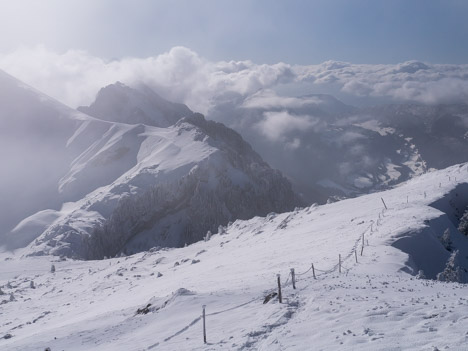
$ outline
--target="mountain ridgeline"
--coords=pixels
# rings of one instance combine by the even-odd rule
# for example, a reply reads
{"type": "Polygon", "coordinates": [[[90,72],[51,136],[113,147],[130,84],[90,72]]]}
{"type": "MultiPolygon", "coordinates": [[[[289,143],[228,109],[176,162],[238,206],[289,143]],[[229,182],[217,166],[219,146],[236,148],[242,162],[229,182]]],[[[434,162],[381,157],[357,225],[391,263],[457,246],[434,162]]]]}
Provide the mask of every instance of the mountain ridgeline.
{"type": "Polygon", "coordinates": [[[104,120],[123,123],[137,124],[139,123],[152,126],[161,127],[168,127],[174,124],[183,117],[192,115],[194,113],[185,105],[171,102],[162,98],[147,86],[141,85],[136,89],[127,86],[119,82],[100,89],[95,100],[90,106],[82,106],[78,107],[79,111],[91,116],[104,120]]]}
{"type": "Polygon", "coordinates": [[[10,128],[1,133],[9,143],[1,146],[3,150],[10,150],[8,157],[12,160],[26,159],[32,162],[12,162],[13,167],[7,170],[1,185],[3,190],[9,189],[11,197],[2,199],[1,243],[8,249],[18,249],[25,255],[61,255],[81,259],[94,259],[147,250],[154,246],[179,247],[202,239],[208,231],[217,232],[219,227],[237,219],[246,219],[271,212],[284,212],[302,204],[301,199],[295,195],[289,182],[279,171],[271,169],[240,135],[220,123],[208,121],[200,114],[191,112],[185,105],[172,103],[161,98],[147,88],[133,89],[118,83],[102,89],[95,102],[88,108],[79,108],[97,117],[93,117],[69,108],[23,84],[12,77],[0,72],[0,88],[7,93],[1,97],[1,121],[10,128]],[[5,200],[13,201],[14,195],[20,198],[24,188],[28,191],[28,200],[10,209],[5,200]],[[20,134],[21,138],[7,137],[20,134]]]}

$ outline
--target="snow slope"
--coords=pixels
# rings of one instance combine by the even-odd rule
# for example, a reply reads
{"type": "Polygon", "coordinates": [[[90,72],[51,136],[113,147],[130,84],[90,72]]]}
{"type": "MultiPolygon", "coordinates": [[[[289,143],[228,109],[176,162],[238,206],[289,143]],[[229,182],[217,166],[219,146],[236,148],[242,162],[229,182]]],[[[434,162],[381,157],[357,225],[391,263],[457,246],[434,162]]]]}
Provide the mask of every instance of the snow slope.
{"type": "Polygon", "coordinates": [[[321,206],[314,206],[281,214],[271,214],[245,221],[237,220],[211,239],[176,249],[157,249],[131,256],[97,261],[61,260],[51,256],[22,258],[2,253],[0,271],[0,285],[3,292],[0,315],[0,348],[7,351],[51,348],[55,350],[385,350],[464,350],[468,340],[468,302],[465,285],[415,278],[421,269],[428,277],[442,271],[450,254],[438,240],[445,229],[450,227],[454,248],[460,249],[462,267],[468,268],[468,239],[455,230],[458,215],[468,204],[468,164],[460,164],[444,170],[426,173],[390,190],[321,206]],[[283,303],[274,298],[266,304],[261,303],[267,294],[276,291],[276,273],[282,274],[283,303]],[[201,313],[202,305],[206,305],[207,346],[203,344],[201,313]],[[297,289],[292,289],[289,269],[294,267],[297,274],[297,289]],[[338,255],[342,258],[341,274],[338,267],[338,255]],[[56,272],[50,273],[51,264],[55,264],[56,272]],[[313,278],[312,262],[317,279],[313,278]]]}
{"type": "MultiPolygon", "coordinates": [[[[23,84],[7,74],[0,72],[0,154],[3,164],[0,181],[0,243],[11,249],[26,248],[21,251],[26,255],[54,254],[88,259],[144,250],[156,246],[181,246],[201,239],[208,230],[217,231],[218,227],[238,218],[246,219],[273,211],[292,210],[300,201],[292,191],[290,183],[277,171],[271,169],[240,135],[219,123],[206,121],[201,114],[191,113],[187,107],[152,98],[161,104],[160,115],[170,110],[181,110],[188,115],[166,129],[140,124],[125,124],[99,120],[71,109],[23,84]]],[[[129,88],[118,85],[106,88],[106,97],[115,89],[128,92],[129,88]]]]}

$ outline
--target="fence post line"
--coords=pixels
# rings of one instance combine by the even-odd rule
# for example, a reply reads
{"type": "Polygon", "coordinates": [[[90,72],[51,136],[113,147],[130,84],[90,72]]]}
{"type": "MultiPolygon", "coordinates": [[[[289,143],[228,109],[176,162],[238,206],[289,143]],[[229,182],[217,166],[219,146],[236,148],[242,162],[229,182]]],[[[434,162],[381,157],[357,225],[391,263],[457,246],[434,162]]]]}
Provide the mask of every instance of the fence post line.
{"type": "Polygon", "coordinates": [[[206,305],[203,305],[202,308],[203,325],[203,339],[205,344],[207,343],[206,332],[206,323],[205,318],[206,320],[206,315],[205,311],[206,305]]]}
{"type": "Polygon", "coordinates": [[[339,254],[339,273],[341,273],[341,254],[339,254]]]}
{"type": "Polygon", "coordinates": [[[358,263],[357,252],[356,248],[354,251],[355,255],[355,259],[356,263],[358,263]]]}
{"type": "Polygon", "coordinates": [[[313,276],[315,280],[316,278],[314,265],[312,262],[312,266],[313,276]]]}
{"type": "Polygon", "coordinates": [[[282,303],[282,294],[281,289],[280,274],[277,274],[277,278],[278,290],[278,295],[279,303],[282,303]]]}
{"type": "Polygon", "coordinates": [[[295,271],[294,268],[291,268],[291,274],[293,289],[296,289],[295,271]]]}

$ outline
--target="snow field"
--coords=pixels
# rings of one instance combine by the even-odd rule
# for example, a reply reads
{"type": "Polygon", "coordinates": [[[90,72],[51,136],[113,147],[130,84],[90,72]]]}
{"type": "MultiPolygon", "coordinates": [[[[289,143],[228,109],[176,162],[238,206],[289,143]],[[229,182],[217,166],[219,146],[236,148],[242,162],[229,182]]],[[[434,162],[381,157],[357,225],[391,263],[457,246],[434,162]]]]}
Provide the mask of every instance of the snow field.
{"type": "MultiPolygon", "coordinates": [[[[339,350],[464,350],[468,340],[468,304],[465,285],[416,279],[411,257],[391,244],[426,227],[426,223],[444,215],[428,205],[444,197],[460,184],[468,182],[468,164],[425,174],[391,190],[329,204],[235,222],[226,228],[226,233],[179,249],[162,249],[130,256],[99,261],[64,261],[52,256],[21,258],[14,254],[1,253],[0,286],[5,294],[0,299],[0,316],[0,349],[5,350],[25,350],[49,347],[53,350],[339,350]],[[263,305],[264,296],[276,290],[276,273],[281,273],[283,285],[283,304],[275,298],[263,305]],[[203,304],[207,305],[207,345],[203,344],[201,312],[203,304]],[[298,289],[293,290],[288,279],[290,268],[296,268],[298,289]],[[341,253],[343,260],[342,274],[338,273],[338,257],[341,253]],[[135,314],[150,303],[148,314],[135,314]],[[311,263],[316,267],[317,280],[312,277],[311,263]],[[56,268],[56,273],[49,272],[52,262],[56,268]],[[362,233],[365,246],[361,257],[362,233]],[[31,279],[37,288],[29,288],[31,279]],[[356,264],[354,250],[359,250],[356,264]],[[389,210],[384,210],[382,197],[389,210]],[[8,302],[10,293],[16,298],[8,302]]],[[[461,244],[466,246],[466,238],[459,238],[461,244]]]]}

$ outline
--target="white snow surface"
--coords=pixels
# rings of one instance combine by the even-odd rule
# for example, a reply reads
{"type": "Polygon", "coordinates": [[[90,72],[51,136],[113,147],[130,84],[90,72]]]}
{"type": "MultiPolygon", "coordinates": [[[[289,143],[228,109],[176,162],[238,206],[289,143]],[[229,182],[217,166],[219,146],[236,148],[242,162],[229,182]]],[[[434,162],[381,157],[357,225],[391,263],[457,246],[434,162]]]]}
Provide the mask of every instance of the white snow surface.
{"type": "Polygon", "coordinates": [[[438,239],[447,227],[451,229],[453,242],[464,258],[462,265],[467,268],[468,239],[456,231],[452,221],[458,206],[466,206],[468,199],[468,163],[439,171],[429,172],[387,191],[329,204],[235,222],[210,239],[177,249],[155,249],[130,256],[96,261],[61,260],[53,256],[21,258],[13,253],[0,253],[0,287],[4,294],[0,298],[0,350],[22,350],[103,350],[453,350],[466,350],[468,339],[468,301],[466,285],[415,278],[420,268],[429,276],[441,271],[449,255],[438,239]],[[263,298],[277,288],[277,274],[281,274],[283,299],[281,304],[276,297],[264,305],[263,298]],[[201,311],[206,304],[207,345],[203,343],[201,311]],[[296,290],[291,285],[290,268],[294,268],[297,275],[296,290]],[[148,314],[136,314],[137,310],[148,306],[148,314]],[[342,273],[338,267],[338,256],[342,258],[342,273]],[[310,267],[313,262],[316,275],[315,280],[310,267]],[[56,269],[55,274],[50,271],[52,263],[56,269]],[[445,209],[446,214],[434,207],[445,209]]]}

